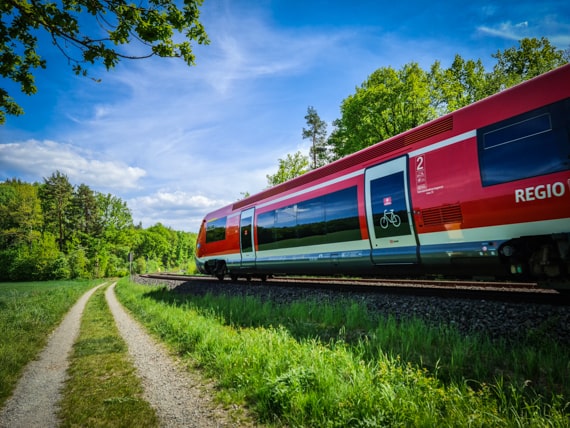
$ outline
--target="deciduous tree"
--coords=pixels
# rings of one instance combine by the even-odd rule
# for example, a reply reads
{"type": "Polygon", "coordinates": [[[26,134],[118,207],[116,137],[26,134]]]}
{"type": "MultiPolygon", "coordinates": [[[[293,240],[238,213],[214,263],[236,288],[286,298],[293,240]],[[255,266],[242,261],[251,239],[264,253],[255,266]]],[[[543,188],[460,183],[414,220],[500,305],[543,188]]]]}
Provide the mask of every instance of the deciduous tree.
{"type": "Polygon", "coordinates": [[[279,164],[278,171],[273,175],[266,175],[270,187],[279,184],[306,173],[309,169],[309,162],[308,157],[304,155],[299,151],[292,155],[287,153],[286,159],[278,159],[279,164]]]}
{"type": "MultiPolygon", "coordinates": [[[[191,43],[208,44],[208,38],[203,26],[199,21],[199,8],[203,0],[184,0],[183,5],[173,0],[146,0],[136,3],[130,3],[125,0],[65,0],[58,2],[31,0],[3,0],[0,4],[0,75],[19,84],[23,93],[29,95],[37,92],[33,69],[46,68],[47,64],[38,47],[38,33],[46,33],[72,66],[74,72],[79,75],[87,75],[87,66],[100,62],[109,70],[116,66],[122,59],[139,59],[153,56],[166,57],[180,57],[189,65],[193,65],[195,58],[191,43]],[[127,45],[135,43],[138,47],[129,49],[127,45]]],[[[5,88],[0,88],[0,124],[4,122],[6,114],[18,115],[24,112],[5,88]]]]}

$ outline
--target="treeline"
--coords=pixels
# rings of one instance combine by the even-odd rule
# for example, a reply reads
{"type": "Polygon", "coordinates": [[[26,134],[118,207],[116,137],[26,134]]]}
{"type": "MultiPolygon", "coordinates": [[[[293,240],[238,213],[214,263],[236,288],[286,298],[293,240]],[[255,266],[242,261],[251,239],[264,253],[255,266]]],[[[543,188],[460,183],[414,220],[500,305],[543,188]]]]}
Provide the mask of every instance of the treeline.
{"type": "Polygon", "coordinates": [[[57,171],[40,183],[27,183],[14,179],[0,183],[0,281],[96,278],[129,275],[129,253],[133,258],[132,269],[137,273],[176,268],[189,271],[194,269],[194,251],[196,235],[188,232],[175,231],[160,224],[144,229],[133,224],[132,215],[126,203],[116,196],[95,191],[85,184],[73,186],[66,175],[57,171]]]}

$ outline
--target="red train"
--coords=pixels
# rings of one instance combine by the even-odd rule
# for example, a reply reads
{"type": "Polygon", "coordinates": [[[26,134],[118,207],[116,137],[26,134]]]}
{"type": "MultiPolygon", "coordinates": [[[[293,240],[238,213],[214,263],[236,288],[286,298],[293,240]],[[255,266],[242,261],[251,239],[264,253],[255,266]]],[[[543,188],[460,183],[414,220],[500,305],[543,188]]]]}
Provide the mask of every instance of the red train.
{"type": "Polygon", "coordinates": [[[259,277],[263,279],[272,274],[346,275],[369,276],[431,274],[530,279],[553,288],[570,289],[570,64],[557,69],[279,185],[207,214],[202,223],[197,240],[196,260],[199,271],[219,277],[259,277]]]}

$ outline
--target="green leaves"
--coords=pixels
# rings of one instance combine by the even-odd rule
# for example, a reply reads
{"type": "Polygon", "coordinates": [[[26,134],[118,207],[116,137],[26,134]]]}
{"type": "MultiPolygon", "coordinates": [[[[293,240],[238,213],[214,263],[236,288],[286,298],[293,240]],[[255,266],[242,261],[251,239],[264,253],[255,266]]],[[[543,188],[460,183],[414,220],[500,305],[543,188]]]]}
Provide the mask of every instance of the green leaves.
{"type": "Polygon", "coordinates": [[[270,187],[279,184],[308,172],[309,168],[309,162],[308,157],[301,155],[303,154],[299,151],[292,155],[288,153],[286,159],[279,159],[279,168],[275,175],[266,175],[270,187]]]}
{"type": "MultiPolygon", "coordinates": [[[[48,65],[38,52],[37,39],[33,32],[38,29],[49,34],[53,42],[70,64],[75,75],[88,76],[88,66],[100,62],[109,70],[125,59],[141,59],[153,56],[182,58],[188,66],[194,65],[195,58],[192,52],[192,41],[201,44],[208,44],[209,40],[204,28],[199,21],[199,8],[203,0],[185,0],[183,8],[179,8],[174,0],[149,0],[138,5],[121,0],[112,1],[102,0],[65,0],[61,3],[44,3],[34,0],[9,0],[0,4],[0,75],[20,84],[22,93],[30,95],[37,91],[32,70],[39,67],[44,68],[48,65]],[[179,41],[178,34],[184,34],[183,40],[179,41]],[[132,44],[139,45],[131,49],[132,44]]],[[[23,114],[22,110],[6,90],[0,88],[0,124],[5,122],[6,114],[16,115],[23,114]]]]}

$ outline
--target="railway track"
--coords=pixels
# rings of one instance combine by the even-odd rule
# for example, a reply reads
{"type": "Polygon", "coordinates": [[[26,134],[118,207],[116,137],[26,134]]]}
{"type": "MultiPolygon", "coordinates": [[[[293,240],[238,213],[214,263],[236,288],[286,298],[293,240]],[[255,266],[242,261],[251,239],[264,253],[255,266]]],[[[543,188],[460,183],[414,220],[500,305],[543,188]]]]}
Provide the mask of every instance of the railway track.
{"type": "MultiPolygon", "coordinates": [[[[255,280],[248,283],[268,286],[276,285],[294,288],[306,288],[321,289],[349,293],[378,293],[417,296],[425,296],[445,298],[460,298],[464,299],[552,305],[560,306],[570,304],[570,297],[551,289],[540,288],[536,283],[484,281],[406,279],[346,278],[276,276],[265,282],[255,280]]],[[[218,279],[206,276],[196,275],[185,275],[165,273],[153,273],[140,276],[152,279],[178,281],[191,283],[196,282],[220,283],[218,279]]],[[[233,284],[247,284],[247,281],[238,281],[233,284]]],[[[234,283],[229,280],[221,283],[227,284],[234,283]]]]}

